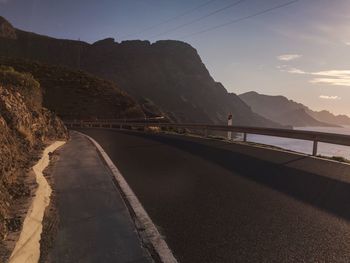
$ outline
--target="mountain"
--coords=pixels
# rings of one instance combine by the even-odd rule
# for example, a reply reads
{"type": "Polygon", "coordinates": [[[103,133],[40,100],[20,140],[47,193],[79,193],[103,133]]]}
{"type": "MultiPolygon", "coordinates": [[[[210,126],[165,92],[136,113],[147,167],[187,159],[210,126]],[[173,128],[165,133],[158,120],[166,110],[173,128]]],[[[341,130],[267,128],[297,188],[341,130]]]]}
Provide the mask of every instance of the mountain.
{"type": "Polygon", "coordinates": [[[286,125],[290,125],[294,127],[332,127],[337,125],[328,124],[328,123],[321,122],[309,115],[305,109],[300,108],[300,109],[291,110],[291,111],[282,114],[278,116],[279,123],[286,125]]]}
{"type": "Polygon", "coordinates": [[[41,63],[18,59],[0,57],[0,64],[10,66],[20,72],[30,72],[39,82],[43,91],[43,105],[64,119],[85,119],[106,118],[110,119],[115,118],[144,118],[145,115],[140,105],[124,92],[119,89],[114,83],[96,77],[81,71],[76,71],[60,66],[52,66],[41,63]]]}
{"type": "Polygon", "coordinates": [[[284,125],[290,125],[294,127],[303,127],[307,126],[322,127],[320,126],[326,127],[339,126],[341,122],[336,123],[334,115],[330,114],[327,118],[323,117],[324,113],[318,112],[313,111],[306,106],[300,103],[290,100],[283,96],[273,96],[260,94],[252,91],[239,95],[240,98],[251,107],[254,112],[259,112],[259,114],[269,119],[284,125]]]}
{"type": "Polygon", "coordinates": [[[350,117],[349,117],[346,115],[335,115],[330,112],[325,110],[321,111],[317,111],[307,110],[308,114],[312,116],[314,118],[320,121],[326,122],[335,125],[350,125],[350,117]]]}
{"type": "Polygon", "coordinates": [[[220,124],[226,123],[227,116],[232,112],[234,119],[234,124],[241,125],[272,127],[282,127],[282,126],[255,113],[236,95],[227,91],[222,84],[215,82],[202,62],[196,50],[188,44],[178,41],[159,41],[152,44],[147,41],[126,41],[119,43],[110,38],[99,41],[93,44],[78,41],[57,39],[15,29],[15,38],[0,37],[0,55],[8,57],[24,58],[50,64],[62,65],[72,68],[86,71],[105,79],[112,81],[138,101],[147,101],[148,105],[157,105],[161,111],[175,121],[182,122],[202,122],[220,124]]]}

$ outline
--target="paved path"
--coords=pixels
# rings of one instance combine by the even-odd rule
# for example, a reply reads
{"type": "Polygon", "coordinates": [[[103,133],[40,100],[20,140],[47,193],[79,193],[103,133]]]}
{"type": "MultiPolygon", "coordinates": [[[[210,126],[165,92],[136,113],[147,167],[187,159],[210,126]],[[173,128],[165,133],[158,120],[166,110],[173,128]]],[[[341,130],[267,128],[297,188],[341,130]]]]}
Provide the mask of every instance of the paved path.
{"type": "Polygon", "coordinates": [[[120,170],[154,222],[165,236],[168,244],[181,263],[265,262],[350,262],[350,166],[318,160],[297,155],[237,145],[228,144],[224,142],[175,136],[151,135],[127,132],[119,132],[108,130],[86,129],[85,132],[94,138],[101,144],[120,170]]]}
{"type": "Polygon", "coordinates": [[[150,262],[142,248],[131,218],[118,190],[114,185],[110,174],[90,141],[81,135],[73,133],[70,141],[60,151],[60,158],[53,171],[53,175],[58,204],[59,221],[59,228],[54,247],[50,255],[54,262],[70,263],[111,262],[129,263],[133,262],[137,263],[150,262]]]}

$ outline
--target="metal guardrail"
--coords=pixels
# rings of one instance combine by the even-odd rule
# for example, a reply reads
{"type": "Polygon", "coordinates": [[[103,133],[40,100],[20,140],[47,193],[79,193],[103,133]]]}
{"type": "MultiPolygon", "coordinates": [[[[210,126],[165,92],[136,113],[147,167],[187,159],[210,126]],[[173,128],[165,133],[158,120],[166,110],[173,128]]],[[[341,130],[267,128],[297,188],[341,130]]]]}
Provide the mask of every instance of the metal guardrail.
{"type": "Polygon", "coordinates": [[[328,133],[319,132],[285,129],[265,128],[221,125],[199,124],[185,123],[181,124],[177,123],[147,122],[128,122],[112,121],[108,122],[103,120],[99,121],[67,121],[65,123],[68,128],[84,128],[88,127],[92,128],[114,128],[121,129],[129,127],[138,127],[145,128],[149,127],[170,128],[176,128],[198,130],[204,131],[205,136],[208,137],[208,131],[219,131],[241,133],[243,134],[243,140],[247,141],[247,134],[263,135],[277,137],[296,139],[304,140],[313,142],[313,148],[312,155],[317,156],[318,142],[334,144],[339,145],[350,146],[350,135],[347,135],[328,133]]]}
{"type": "Polygon", "coordinates": [[[131,118],[125,119],[127,118],[113,119],[96,119],[98,118],[90,119],[78,119],[80,120],[74,119],[67,119],[63,121],[66,123],[78,123],[82,122],[86,123],[88,122],[111,123],[119,123],[119,122],[123,123],[142,122],[144,123],[149,122],[164,122],[169,123],[169,120],[166,118],[162,116],[158,117],[154,117],[136,118],[131,118]]]}

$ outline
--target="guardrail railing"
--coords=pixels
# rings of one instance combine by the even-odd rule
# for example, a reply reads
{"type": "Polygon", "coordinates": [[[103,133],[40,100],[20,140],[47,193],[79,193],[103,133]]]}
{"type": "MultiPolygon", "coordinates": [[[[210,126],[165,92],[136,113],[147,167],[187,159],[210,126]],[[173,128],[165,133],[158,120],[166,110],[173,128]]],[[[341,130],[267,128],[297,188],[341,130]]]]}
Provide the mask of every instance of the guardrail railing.
{"type": "Polygon", "coordinates": [[[296,139],[304,140],[313,142],[312,156],[317,156],[318,146],[319,142],[334,144],[339,145],[350,146],[350,135],[345,135],[339,134],[318,132],[287,129],[264,128],[256,127],[234,126],[204,124],[182,123],[146,122],[128,122],[112,121],[108,122],[104,120],[98,121],[66,121],[65,124],[68,128],[115,128],[120,129],[133,127],[150,128],[148,127],[171,128],[179,128],[184,129],[199,130],[203,131],[206,138],[208,135],[208,131],[218,131],[239,133],[243,134],[243,141],[247,141],[247,134],[263,135],[277,137],[296,139]]]}

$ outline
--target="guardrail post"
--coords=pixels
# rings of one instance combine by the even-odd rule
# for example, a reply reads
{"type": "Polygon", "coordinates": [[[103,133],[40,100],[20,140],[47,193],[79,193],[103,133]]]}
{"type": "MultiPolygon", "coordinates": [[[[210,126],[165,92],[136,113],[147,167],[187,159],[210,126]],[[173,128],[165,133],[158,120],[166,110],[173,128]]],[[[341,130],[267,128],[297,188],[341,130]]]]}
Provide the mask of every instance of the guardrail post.
{"type": "Polygon", "coordinates": [[[317,156],[318,146],[318,142],[319,141],[315,140],[313,142],[313,153],[312,154],[313,156],[317,156]]]}
{"type": "MultiPolygon", "coordinates": [[[[229,114],[228,119],[228,126],[232,126],[233,123],[232,118],[232,114],[229,114]]],[[[228,130],[227,137],[228,140],[232,140],[232,133],[233,132],[229,131],[228,130]]]]}
{"type": "Polygon", "coordinates": [[[245,131],[243,134],[243,142],[247,142],[247,134],[245,131]]]}

